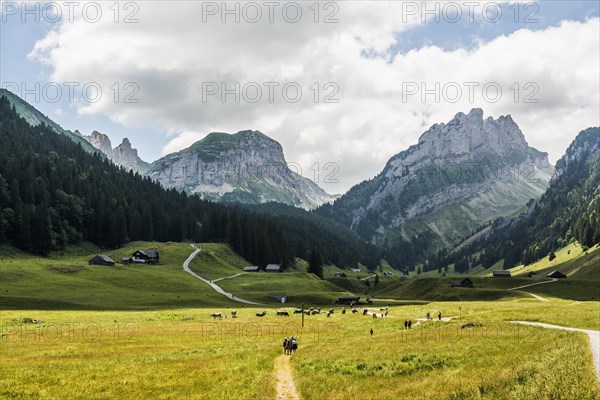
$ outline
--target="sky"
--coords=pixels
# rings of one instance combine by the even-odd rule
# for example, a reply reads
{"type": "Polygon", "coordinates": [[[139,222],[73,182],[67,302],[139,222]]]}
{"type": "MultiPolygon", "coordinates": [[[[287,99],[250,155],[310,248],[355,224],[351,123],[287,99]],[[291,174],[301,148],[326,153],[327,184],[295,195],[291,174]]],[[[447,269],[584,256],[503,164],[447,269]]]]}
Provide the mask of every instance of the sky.
{"type": "Polygon", "coordinates": [[[127,136],[144,160],[151,161],[187,147],[214,131],[234,133],[246,129],[259,130],[281,143],[289,165],[331,193],[343,193],[352,186],[379,173],[389,158],[417,142],[420,135],[435,123],[448,122],[456,113],[482,107],[485,118],[511,114],[531,146],[548,153],[551,164],[560,158],[577,133],[589,126],[600,126],[600,22],[598,1],[382,1],[212,2],[152,0],[148,1],[45,2],[2,1],[0,11],[0,85],[16,93],[65,128],[89,134],[95,129],[110,136],[115,147],[127,136]]]}

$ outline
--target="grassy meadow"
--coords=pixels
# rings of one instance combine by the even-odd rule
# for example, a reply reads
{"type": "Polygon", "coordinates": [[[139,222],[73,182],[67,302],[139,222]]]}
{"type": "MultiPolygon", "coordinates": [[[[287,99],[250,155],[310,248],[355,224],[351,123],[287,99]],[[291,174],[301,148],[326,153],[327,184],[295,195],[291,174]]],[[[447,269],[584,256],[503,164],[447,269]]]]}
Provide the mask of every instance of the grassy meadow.
{"type": "Polygon", "coordinates": [[[47,258],[34,257],[8,247],[0,248],[0,398],[13,399],[180,399],[273,399],[276,395],[275,357],[282,355],[281,338],[294,334],[300,341],[300,350],[291,357],[291,369],[301,399],[600,399],[600,387],[594,373],[588,336],[580,333],[511,324],[513,320],[533,321],[600,331],[599,248],[592,249],[585,255],[559,251],[560,261],[548,266],[544,260],[509,279],[488,278],[483,274],[471,276],[476,289],[451,289],[450,282],[458,277],[425,276],[414,279],[380,276],[380,283],[363,294],[366,286],[360,279],[368,274],[348,274],[348,279],[332,277],[340,269],[327,265],[323,281],[307,273],[301,260],[292,271],[276,274],[242,272],[249,263],[222,244],[197,244],[202,250],[189,267],[204,278],[215,280],[226,290],[244,298],[268,304],[263,307],[251,307],[228,300],[182,270],[181,265],[193,250],[188,243],[154,243],[136,242],[109,254],[115,261],[137,249],[155,248],[160,252],[161,264],[153,266],[87,266],[88,259],[103,250],[87,245],[75,247],[47,258]],[[339,294],[357,293],[373,299],[372,311],[381,313],[379,308],[389,306],[389,317],[376,319],[356,313],[341,314],[340,306],[330,318],[323,314],[305,317],[305,327],[301,327],[301,316],[276,317],[276,308],[292,309],[301,304],[328,309],[339,294]],[[526,277],[530,270],[558,269],[570,276],[564,280],[522,289],[545,297],[545,302],[511,288],[548,279],[526,277]],[[439,311],[450,321],[419,322],[411,331],[404,330],[404,319],[415,322],[439,311]],[[268,297],[273,294],[288,294],[289,304],[283,305],[268,297]],[[209,315],[217,311],[230,318],[215,320],[209,315]],[[267,309],[268,315],[259,319],[254,313],[267,309]],[[237,310],[238,318],[231,318],[231,310],[237,310]]]}
{"type": "Polygon", "coordinates": [[[329,319],[324,315],[306,316],[303,329],[300,316],[276,317],[272,309],[264,319],[253,316],[258,309],[238,309],[238,319],[213,320],[209,315],[216,311],[230,314],[226,308],[193,308],[147,311],[82,311],[4,310],[0,319],[2,330],[0,369],[0,397],[20,399],[91,399],[110,398],[271,399],[275,397],[274,359],[282,353],[280,343],[284,336],[297,335],[301,349],[291,359],[294,377],[302,399],[469,399],[474,398],[597,399],[600,389],[594,374],[588,339],[584,334],[515,325],[507,322],[512,319],[533,320],[598,329],[598,323],[588,316],[598,315],[598,302],[584,302],[574,306],[566,301],[542,308],[534,298],[517,301],[487,302],[433,303],[392,307],[387,319],[348,313],[342,316],[339,307],[329,319]],[[403,328],[404,319],[416,320],[439,310],[446,316],[456,316],[449,322],[425,322],[408,331],[403,328]],[[460,329],[467,322],[477,323],[474,328],[460,329]],[[39,324],[28,323],[35,319],[42,320],[39,324]]]}

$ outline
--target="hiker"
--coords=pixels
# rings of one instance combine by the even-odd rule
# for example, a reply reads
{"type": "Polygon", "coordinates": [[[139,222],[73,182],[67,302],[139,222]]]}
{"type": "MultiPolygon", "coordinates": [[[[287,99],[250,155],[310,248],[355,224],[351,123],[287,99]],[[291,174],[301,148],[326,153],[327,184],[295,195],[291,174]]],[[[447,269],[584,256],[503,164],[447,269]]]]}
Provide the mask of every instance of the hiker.
{"type": "Polygon", "coordinates": [[[430,319],[430,314],[428,311],[426,314],[426,320],[429,321],[430,319]]]}
{"type": "Polygon", "coordinates": [[[412,322],[410,319],[408,322],[408,327],[410,330],[412,326],[412,322]]]}
{"type": "Polygon", "coordinates": [[[297,340],[292,335],[288,343],[289,353],[290,355],[297,350],[298,346],[297,340]]]}
{"type": "Polygon", "coordinates": [[[408,327],[408,322],[406,319],[404,322],[404,329],[407,329],[408,327]]]}
{"type": "Polygon", "coordinates": [[[370,332],[371,337],[372,336],[374,331],[373,330],[371,327],[370,332]]]}
{"type": "Polygon", "coordinates": [[[438,320],[441,321],[442,316],[441,311],[438,311],[438,320]]]}
{"type": "Polygon", "coordinates": [[[288,339],[286,336],[283,341],[283,344],[284,354],[288,354],[288,339]]]}

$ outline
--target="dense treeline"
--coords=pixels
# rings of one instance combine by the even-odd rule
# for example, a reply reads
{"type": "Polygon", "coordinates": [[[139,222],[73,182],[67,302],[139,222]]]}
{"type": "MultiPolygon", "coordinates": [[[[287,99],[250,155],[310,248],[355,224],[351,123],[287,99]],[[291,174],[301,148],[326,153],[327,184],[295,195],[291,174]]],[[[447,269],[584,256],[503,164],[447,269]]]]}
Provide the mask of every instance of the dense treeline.
{"type": "Polygon", "coordinates": [[[19,117],[6,98],[0,96],[0,242],[9,241],[23,250],[45,255],[54,250],[63,249],[67,244],[88,241],[104,247],[114,248],[134,240],[181,241],[185,240],[226,242],[248,260],[258,265],[273,263],[292,264],[295,257],[307,258],[312,250],[317,248],[324,260],[343,266],[352,266],[358,262],[373,263],[378,254],[366,250],[370,248],[362,241],[351,240],[333,231],[319,232],[315,224],[303,219],[281,215],[274,217],[240,208],[211,203],[175,190],[165,190],[157,183],[119,167],[97,154],[92,156],[65,136],[57,134],[44,125],[33,127],[19,117]],[[348,257],[339,257],[338,252],[345,248],[353,248],[348,257]]]}
{"type": "MultiPolygon", "coordinates": [[[[303,243],[306,248],[319,249],[319,254],[328,263],[346,266],[352,265],[356,266],[358,260],[367,267],[375,267],[379,262],[381,258],[380,250],[375,246],[367,243],[351,230],[335,222],[314,213],[280,203],[273,202],[259,205],[240,205],[240,207],[262,215],[268,216],[274,219],[286,221],[286,236],[295,243],[303,243]],[[328,249],[327,253],[323,253],[323,248],[328,249]]],[[[298,247],[297,252],[302,251],[298,247]]]]}
{"type": "Polygon", "coordinates": [[[456,262],[465,273],[471,266],[482,264],[486,269],[503,259],[505,270],[521,263],[530,264],[544,257],[548,257],[557,249],[563,247],[573,240],[577,240],[582,246],[590,247],[600,242],[600,128],[589,128],[579,134],[562,159],[557,162],[556,169],[560,174],[553,179],[544,195],[537,201],[532,200],[528,203],[526,211],[518,217],[507,220],[500,218],[493,223],[491,233],[482,240],[451,254],[440,254],[433,263],[436,268],[443,267],[456,262]]]}

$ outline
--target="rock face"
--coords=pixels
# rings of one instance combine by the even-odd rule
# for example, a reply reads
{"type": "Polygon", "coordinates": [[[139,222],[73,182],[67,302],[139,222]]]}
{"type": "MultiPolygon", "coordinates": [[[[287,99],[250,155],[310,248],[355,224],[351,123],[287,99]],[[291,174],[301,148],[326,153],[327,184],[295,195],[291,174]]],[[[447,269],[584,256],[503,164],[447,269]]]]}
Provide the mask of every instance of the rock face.
{"type": "Polygon", "coordinates": [[[122,166],[133,171],[141,174],[145,174],[150,168],[150,164],[140,159],[138,155],[137,150],[132,148],[130,141],[126,138],[124,138],[121,144],[113,149],[112,150],[113,157],[112,159],[115,164],[122,166]]]}
{"type": "Polygon", "coordinates": [[[571,143],[563,157],[557,161],[555,175],[552,180],[558,179],[565,171],[569,165],[579,162],[586,162],[591,158],[599,153],[600,153],[600,130],[597,128],[588,128],[580,133],[572,143],[571,143]]]}
{"type": "Polygon", "coordinates": [[[91,135],[84,135],[83,137],[91,144],[107,156],[108,159],[113,159],[113,152],[111,142],[108,136],[99,132],[94,130],[91,135]]]}
{"type": "Polygon", "coordinates": [[[85,139],[97,149],[101,151],[104,155],[114,163],[119,166],[125,167],[126,169],[143,174],[149,170],[150,164],[140,159],[138,156],[137,150],[132,148],[131,144],[127,138],[124,138],[121,144],[113,149],[112,144],[109,137],[106,135],[97,131],[93,131],[91,135],[83,135],[78,131],[74,132],[85,139]]]}
{"type": "Polygon", "coordinates": [[[288,168],[281,145],[277,142],[258,131],[247,130],[232,134],[213,132],[187,149],[166,156],[153,163],[151,169],[146,175],[162,184],[165,188],[174,188],[197,194],[206,199],[224,202],[237,202],[255,204],[273,201],[310,209],[332,200],[330,196],[312,181],[299,175],[288,168]]]}
{"type": "Polygon", "coordinates": [[[548,161],[547,155],[529,147],[522,132],[510,116],[483,119],[483,110],[474,108],[469,114],[459,113],[447,124],[435,124],[420,137],[417,144],[391,158],[381,173],[372,180],[364,182],[354,187],[331,206],[323,206],[318,212],[345,224],[372,242],[393,246],[398,240],[411,241],[413,237],[426,231],[446,245],[455,243],[478,228],[481,224],[498,217],[513,214],[525,206],[529,199],[539,197],[545,190],[554,170],[548,161]]]}

